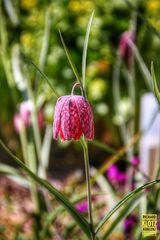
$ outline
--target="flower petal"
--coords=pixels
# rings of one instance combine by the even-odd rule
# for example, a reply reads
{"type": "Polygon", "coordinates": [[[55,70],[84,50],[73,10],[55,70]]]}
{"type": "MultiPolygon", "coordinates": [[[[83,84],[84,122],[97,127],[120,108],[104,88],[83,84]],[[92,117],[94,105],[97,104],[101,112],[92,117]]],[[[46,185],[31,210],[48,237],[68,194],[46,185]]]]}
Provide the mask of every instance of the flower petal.
{"type": "Polygon", "coordinates": [[[62,110],[61,119],[61,127],[64,137],[65,140],[72,140],[72,139],[76,140],[80,139],[80,137],[82,134],[82,130],[81,126],[78,112],[77,107],[74,100],[72,99],[73,97],[71,96],[69,100],[65,102],[65,103],[62,110]]]}
{"type": "Polygon", "coordinates": [[[69,103],[69,130],[72,136],[72,139],[79,140],[82,134],[82,129],[81,125],[78,111],[76,103],[73,97],[71,97],[71,99],[69,103]]]}
{"type": "Polygon", "coordinates": [[[81,125],[82,129],[82,131],[85,136],[88,140],[92,140],[94,137],[94,124],[92,108],[88,101],[83,97],[81,96],[73,96],[76,97],[76,102],[79,115],[81,125]]]}
{"type": "Polygon", "coordinates": [[[58,134],[60,129],[61,121],[61,114],[64,104],[67,100],[69,96],[65,96],[61,97],[57,100],[54,113],[54,117],[53,132],[53,138],[56,139],[58,138],[58,134]]]}

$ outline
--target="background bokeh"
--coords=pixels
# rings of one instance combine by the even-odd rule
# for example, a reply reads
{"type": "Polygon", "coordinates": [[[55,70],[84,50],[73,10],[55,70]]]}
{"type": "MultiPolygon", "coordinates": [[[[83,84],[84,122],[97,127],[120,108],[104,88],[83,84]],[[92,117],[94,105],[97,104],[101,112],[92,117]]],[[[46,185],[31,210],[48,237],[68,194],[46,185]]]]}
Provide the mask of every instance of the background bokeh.
{"type": "MultiPolygon", "coordinates": [[[[139,132],[140,106],[141,95],[153,89],[146,84],[145,73],[146,69],[136,56],[131,70],[123,58],[119,71],[120,94],[121,96],[118,106],[115,105],[113,81],[119,52],[121,35],[127,31],[135,30],[135,44],[138,50],[138,53],[150,72],[151,61],[154,61],[155,65],[157,80],[160,75],[160,68],[158,67],[160,63],[160,36],[159,32],[160,24],[160,0],[139,0],[131,1],[130,5],[127,0],[22,0],[0,0],[0,127],[0,137],[6,142],[8,147],[20,157],[23,157],[23,152],[20,146],[20,139],[14,127],[13,120],[15,113],[19,110],[20,103],[28,99],[26,88],[28,80],[34,93],[36,103],[39,108],[43,109],[44,119],[44,125],[51,129],[53,124],[53,116],[56,99],[51,89],[43,76],[36,69],[31,62],[33,62],[48,78],[50,82],[55,88],[59,95],[69,95],[76,80],[65,54],[59,35],[60,30],[73,60],[81,77],[82,54],[84,39],[89,18],[92,11],[95,11],[90,34],[87,56],[86,77],[86,88],[88,99],[91,103],[93,107],[95,123],[95,139],[100,142],[116,149],[120,148],[127,143],[128,139],[125,139],[122,126],[125,125],[131,137],[135,134],[139,132]],[[129,85],[126,79],[126,71],[133,75],[135,99],[134,106],[131,98],[133,84],[129,85]]],[[[65,184],[60,181],[56,184],[63,184],[62,191],[68,183],[71,189],[65,191],[70,195],[74,188],[74,181],[76,182],[74,174],[75,169],[84,170],[82,150],[78,143],[54,141],[48,140],[52,142],[49,158],[48,176],[52,179],[64,180],[69,175],[69,179],[65,184]],[[73,176],[69,174],[73,172],[73,176]]],[[[102,165],[106,160],[110,154],[98,146],[98,144],[90,144],[89,150],[91,166],[98,167],[102,165]]],[[[14,165],[13,161],[7,155],[3,150],[0,150],[0,162],[10,165],[14,165]]],[[[123,171],[127,170],[126,155],[119,164],[123,171]]],[[[132,155],[138,155],[138,145],[135,145],[132,155]]],[[[45,134],[44,128],[41,132],[42,139],[45,134]]],[[[4,187],[6,183],[3,178],[2,184],[4,187]]],[[[80,94],[78,89],[76,94],[80,94]]],[[[124,190],[120,195],[127,191],[124,190]]]]}

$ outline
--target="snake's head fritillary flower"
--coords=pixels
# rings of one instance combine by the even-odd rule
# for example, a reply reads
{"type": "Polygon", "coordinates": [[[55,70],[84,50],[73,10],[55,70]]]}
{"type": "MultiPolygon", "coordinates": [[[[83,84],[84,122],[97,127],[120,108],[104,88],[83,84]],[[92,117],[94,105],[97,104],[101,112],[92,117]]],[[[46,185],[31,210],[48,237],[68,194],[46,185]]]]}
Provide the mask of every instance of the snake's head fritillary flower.
{"type": "Polygon", "coordinates": [[[119,52],[121,57],[124,61],[128,67],[130,67],[132,63],[133,59],[133,54],[132,50],[130,46],[130,41],[133,42],[135,42],[135,36],[134,32],[128,31],[127,31],[123,33],[122,34],[120,38],[119,45],[119,52]]]}
{"type": "Polygon", "coordinates": [[[54,139],[57,139],[59,134],[61,140],[63,141],[68,140],[79,140],[82,135],[84,135],[85,136],[87,140],[92,140],[94,137],[94,125],[92,108],[90,104],[83,96],[77,95],[70,95],[66,96],[63,96],[58,99],[55,107],[54,118],[53,135],[54,139]]]}

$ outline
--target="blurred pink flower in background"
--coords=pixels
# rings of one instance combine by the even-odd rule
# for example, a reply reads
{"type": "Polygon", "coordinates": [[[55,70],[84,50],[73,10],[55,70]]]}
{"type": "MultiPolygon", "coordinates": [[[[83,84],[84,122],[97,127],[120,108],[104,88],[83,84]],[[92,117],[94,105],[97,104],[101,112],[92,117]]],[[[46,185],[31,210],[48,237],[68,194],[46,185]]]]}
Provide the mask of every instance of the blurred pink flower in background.
{"type": "Polygon", "coordinates": [[[113,183],[117,182],[118,168],[116,165],[111,165],[108,170],[107,173],[108,179],[113,183]]]}
{"type": "MultiPolygon", "coordinates": [[[[30,126],[31,122],[31,117],[32,105],[30,101],[25,101],[21,103],[19,109],[19,113],[15,113],[13,123],[14,121],[14,126],[17,133],[21,132],[20,131],[21,125],[23,123],[25,128],[28,128],[30,126]]],[[[38,124],[40,129],[42,129],[44,126],[44,117],[42,109],[39,109],[38,112],[38,124]]]]}
{"type": "Polygon", "coordinates": [[[128,179],[128,176],[126,172],[119,171],[117,177],[117,182],[120,184],[125,184],[128,179]]]}
{"type": "Polygon", "coordinates": [[[82,96],[76,95],[69,95],[67,96],[63,96],[58,99],[55,108],[54,116],[53,135],[54,139],[57,139],[59,134],[61,141],[68,140],[79,140],[82,135],[84,135],[88,140],[92,140],[94,137],[94,127],[93,114],[91,106],[87,100],[82,96]]]}
{"type": "Polygon", "coordinates": [[[130,67],[132,65],[133,57],[133,52],[129,44],[130,40],[131,42],[135,42],[135,36],[134,32],[128,31],[125,32],[121,34],[123,35],[120,36],[119,45],[119,53],[121,57],[128,67],[130,67]]]}
{"type": "Polygon", "coordinates": [[[30,124],[30,117],[32,109],[32,107],[31,102],[27,101],[25,101],[20,104],[19,113],[24,123],[25,127],[28,127],[30,124]]]}
{"type": "Polygon", "coordinates": [[[131,160],[131,162],[132,166],[136,167],[139,166],[140,162],[140,160],[138,156],[133,156],[131,160]]]}
{"type": "Polygon", "coordinates": [[[124,225],[124,230],[127,235],[132,233],[134,227],[137,222],[137,217],[134,215],[129,215],[124,221],[123,227],[124,225]]]}
{"type": "Polygon", "coordinates": [[[86,213],[88,210],[88,204],[86,200],[84,201],[83,201],[79,203],[78,202],[75,206],[77,210],[81,213],[86,213]]]}
{"type": "Polygon", "coordinates": [[[107,171],[107,176],[109,180],[112,184],[117,184],[115,183],[122,185],[120,184],[125,184],[128,179],[127,173],[125,171],[121,171],[114,163],[113,165],[111,165],[107,171]]]}
{"type": "Polygon", "coordinates": [[[16,132],[19,133],[20,131],[20,129],[22,124],[22,120],[19,114],[17,113],[15,113],[13,121],[16,132]]]}

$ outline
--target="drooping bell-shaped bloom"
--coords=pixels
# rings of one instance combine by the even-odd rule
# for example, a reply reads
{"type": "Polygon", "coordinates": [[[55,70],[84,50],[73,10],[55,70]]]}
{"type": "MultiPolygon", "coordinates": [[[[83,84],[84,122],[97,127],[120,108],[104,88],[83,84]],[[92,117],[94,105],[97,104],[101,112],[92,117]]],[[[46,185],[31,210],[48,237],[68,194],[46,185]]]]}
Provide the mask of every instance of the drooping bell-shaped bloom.
{"type": "Polygon", "coordinates": [[[94,125],[92,108],[90,104],[83,96],[77,95],[69,95],[67,96],[63,96],[58,99],[55,107],[54,118],[53,135],[54,139],[57,139],[59,134],[61,141],[68,140],[79,140],[82,135],[84,135],[88,140],[92,140],[94,137],[94,125]]]}
{"type": "Polygon", "coordinates": [[[135,36],[134,32],[130,31],[127,31],[123,33],[122,34],[119,41],[119,53],[121,57],[128,67],[130,67],[133,61],[133,52],[130,45],[130,42],[135,42],[135,36]]]}

